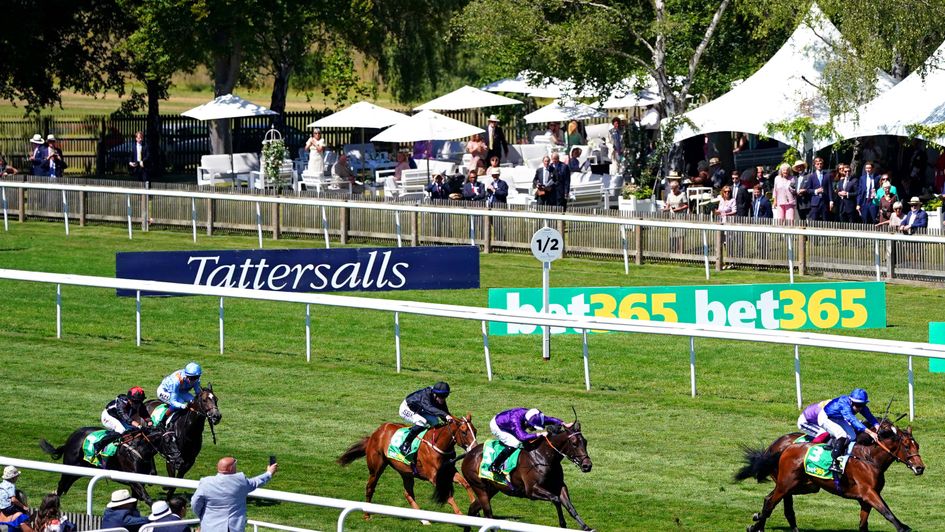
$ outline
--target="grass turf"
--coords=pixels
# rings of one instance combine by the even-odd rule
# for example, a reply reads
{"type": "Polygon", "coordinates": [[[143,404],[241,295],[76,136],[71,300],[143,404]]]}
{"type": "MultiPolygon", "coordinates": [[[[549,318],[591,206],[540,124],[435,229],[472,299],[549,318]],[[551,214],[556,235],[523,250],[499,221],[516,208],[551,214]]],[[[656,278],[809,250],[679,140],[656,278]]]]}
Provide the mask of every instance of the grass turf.
{"type": "MultiPolygon", "coordinates": [[[[249,475],[263,470],[268,454],[277,454],[281,469],[270,488],[361,501],[367,472],[362,460],[343,470],[333,462],[345,448],[384,421],[397,421],[397,407],[406,393],[444,378],[454,387],[449,406],[456,412],[472,412],[482,441],[487,435],[490,416],[510,406],[535,405],[554,415],[568,417],[572,404],[581,416],[595,468],[586,475],[569,466],[565,470],[576,508],[590,525],[602,530],[734,530],[746,525],[772,486],[730,480],[740,461],[740,444],[764,444],[793,428],[796,417],[791,346],[697,340],[699,397],[689,398],[688,340],[628,334],[594,335],[590,341],[592,392],[583,389],[580,336],[555,337],[551,363],[540,361],[540,337],[490,337],[495,381],[486,381],[479,323],[402,315],[403,372],[394,372],[393,317],[388,313],[313,307],[313,359],[308,365],[304,358],[304,308],[295,306],[232,300],[226,302],[226,352],[217,354],[217,300],[201,297],[144,299],[142,347],[134,346],[134,301],[105,290],[63,286],[63,339],[55,339],[55,286],[0,281],[0,341],[4,347],[0,454],[47,461],[35,444],[41,436],[59,445],[77,426],[96,425],[103,404],[133,384],[144,386],[150,397],[162,377],[192,359],[200,361],[219,396],[223,417],[217,447],[208,444],[189,478],[211,474],[217,458],[231,453],[249,475]]],[[[130,241],[121,227],[74,227],[67,239],[60,224],[29,222],[0,235],[0,267],[113,276],[115,251],[253,248],[255,236],[204,236],[194,245],[187,234],[161,231],[139,233],[130,241]]],[[[916,359],[916,433],[928,471],[918,479],[899,464],[889,469],[884,496],[899,518],[919,530],[940,529],[945,517],[940,501],[945,493],[942,374],[927,374],[927,362],[916,359]]],[[[803,348],[801,352],[805,401],[821,400],[861,385],[870,391],[876,407],[895,397],[894,410],[907,410],[906,360],[901,357],[803,348]]],[[[553,264],[552,286],[665,285],[705,283],[701,268],[653,265],[632,267],[627,277],[619,262],[565,259],[553,264]]],[[[928,321],[942,320],[945,291],[892,285],[887,288],[889,328],[855,333],[880,338],[926,341],[928,321]]],[[[822,494],[797,499],[798,522],[804,530],[855,530],[858,520],[857,503],[822,494]]],[[[540,286],[540,267],[530,255],[481,255],[482,287],[540,286]]],[[[331,529],[338,512],[286,504],[250,506],[251,518],[320,529],[331,529]]],[[[497,496],[493,504],[498,516],[555,526],[552,505],[497,496]]],[[[485,306],[487,287],[478,290],[383,293],[382,297],[485,306]]],[[[786,274],[741,271],[713,273],[712,283],[786,282],[786,274]]],[[[378,488],[374,502],[405,506],[399,476],[387,470],[378,488]]],[[[18,484],[35,501],[57,483],[54,475],[26,471],[18,484]]],[[[413,530],[418,523],[378,517],[367,523],[352,515],[348,522],[352,530],[413,530]]],[[[84,507],[83,480],[63,499],[67,509],[78,512],[84,507]]],[[[431,509],[429,485],[417,484],[418,502],[431,509]]],[[[100,512],[112,486],[97,489],[96,508],[100,512]]],[[[266,247],[306,247],[313,243],[285,240],[266,247]]],[[[892,529],[879,514],[871,515],[874,530],[892,529]]],[[[786,526],[779,507],[769,527],[786,526]]]]}

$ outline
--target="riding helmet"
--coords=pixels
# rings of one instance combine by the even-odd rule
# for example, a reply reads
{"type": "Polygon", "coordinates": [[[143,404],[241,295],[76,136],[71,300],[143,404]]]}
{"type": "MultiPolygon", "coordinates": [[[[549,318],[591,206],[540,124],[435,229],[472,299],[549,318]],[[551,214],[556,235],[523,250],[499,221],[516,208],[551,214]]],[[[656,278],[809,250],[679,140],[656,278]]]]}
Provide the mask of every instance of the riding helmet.
{"type": "Polygon", "coordinates": [[[141,387],[135,386],[128,390],[128,395],[129,399],[135,402],[143,402],[145,398],[145,391],[141,387]]]}
{"type": "Polygon", "coordinates": [[[436,382],[432,388],[432,392],[437,395],[449,396],[450,392],[450,386],[445,382],[436,382]]]}
{"type": "Polygon", "coordinates": [[[202,373],[202,369],[200,365],[194,362],[191,362],[186,365],[184,369],[184,375],[190,377],[199,377],[202,373]]]}
{"type": "Polygon", "coordinates": [[[850,396],[851,402],[865,404],[869,403],[867,392],[861,388],[856,388],[851,392],[850,396]]]}

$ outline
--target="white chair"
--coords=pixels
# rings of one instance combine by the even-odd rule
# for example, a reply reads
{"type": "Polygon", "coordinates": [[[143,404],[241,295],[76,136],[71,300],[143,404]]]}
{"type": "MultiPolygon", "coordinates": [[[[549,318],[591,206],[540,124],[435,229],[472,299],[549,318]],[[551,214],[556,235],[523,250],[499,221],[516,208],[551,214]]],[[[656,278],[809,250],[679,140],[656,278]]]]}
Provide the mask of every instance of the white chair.
{"type": "Polygon", "coordinates": [[[273,176],[269,176],[265,168],[258,170],[251,171],[248,180],[249,187],[259,190],[263,190],[270,187],[276,186],[278,180],[285,184],[289,184],[294,190],[297,186],[293,162],[291,159],[284,159],[279,169],[277,178],[273,176]]]}
{"type": "Polygon", "coordinates": [[[242,181],[249,179],[251,173],[260,171],[260,161],[259,154],[255,153],[235,153],[232,157],[233,165],[232,172],[237,180],[242,181]]]}
{"type": "Polygon", "coordinates": [[[201,186],[226,185],[233,185],[235,181],[234,176],[231,156],[227,154],[218,154],[214,155],[202,155],[200,165],[197,169],[197,184],[201,186]]]}

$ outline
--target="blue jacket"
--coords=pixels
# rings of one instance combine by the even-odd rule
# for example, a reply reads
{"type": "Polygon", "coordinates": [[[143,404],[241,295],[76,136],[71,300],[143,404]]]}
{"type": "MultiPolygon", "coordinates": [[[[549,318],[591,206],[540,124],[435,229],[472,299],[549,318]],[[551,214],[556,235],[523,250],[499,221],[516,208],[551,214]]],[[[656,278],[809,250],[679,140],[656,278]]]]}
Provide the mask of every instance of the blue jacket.
{"type": "Polygon", "coordinates": [[[914,211],[910,210],[906,215],[904,215],[900,223],[901,226],[905,226],[911,224],[912,229],[919,228],[928,228],[928,213],[920,208],[918,211],[914,211]]]}
{"type": "Polygon", "coordinates": [[[44,176],[48,175],[48,167],[45,166],[46,159],[48,155],[48,148],[44,145],[36,145],[31,153],[29,160],[32,166],[32,175],[39,176],[44,176]]]}
{"type": "Polygon", "coordinates": [[[866,174],[862,174],[859,179],[860,187],[857,196],[857,205],[861,206],[861,208],[868,204],[872,204],[873,200],[867,197],[871,188],[875,199],[876,193],[879,187],[880,180],[880,176],[874,173],[872,176],[872,183],[870,184],[869,179],[866,174]]]}
{"type": "Polygon", "coordinates": [[[124,528],[131,532],[136,532],[145,524],[149,522],[147,518],[140,515],[137,509],[119,508],[107,508],[104,512],[101,528],[124,528]]]}
{"type": "Polygon", "coordinates": [[[751,206],[750,216],[756,217],[756,209],[758,218],[766,218],[770,219],[773,218],[773,209],[770,200],[765,196],[763,195],[758,198],[752,198],[751,202],[752,208],[751,206]]]}
{"type": "MultiPolygon", "coordinates": [[[[845,395],[831,400],[823,409],[827,416],[833,420],[842,420],[852,426],[858,434],[867,429],[866,425],[859,421],[852,409],[852,403],[849,396],[845,395]]],[[[879,424],[878,420],[874,417],[868,407],[865,404],[859,413],[873,426],[879,424]]]]}
{"type": "Polygon", "coordinates": [[[164,378],[159,387],[159,391],[166,391],[171,397],[169,403],[173,408],[184,409],[188,405],[177,398],[182,394],[192,390],[195,396],[201,392],[200,379],[192,384],[186,377],[183,370],[178,370],[164,378]]]}

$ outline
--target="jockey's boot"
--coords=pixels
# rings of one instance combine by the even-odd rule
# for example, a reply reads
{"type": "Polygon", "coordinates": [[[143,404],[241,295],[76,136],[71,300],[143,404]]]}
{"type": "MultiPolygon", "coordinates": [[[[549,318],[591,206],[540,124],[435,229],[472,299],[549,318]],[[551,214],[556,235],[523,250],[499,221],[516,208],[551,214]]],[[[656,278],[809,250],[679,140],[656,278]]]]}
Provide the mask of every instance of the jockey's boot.
{"type": "Polygon", "coordinates": [[[829,471],[836,473],[841,473],[840,458],[844,456],[849,442],[849,438],[844,437],[834,440],[832,447],[832,456],[833,460],[831,465],[829,471]]]}
{"type": "Polygon", "coordinates": [[[513,454],[516,448],[503,445],[501,451],[497,454],[489,468],[489,470],[493,475],[495,477],[502,474],[502,467],[507,459],[513,454]]]}
{"type": "Polygon", "coordinates": [[[402,455],[406,457],[411,449],[412,443],[419,433],[423,431],[426,427],[419,425],[414,425],[410,427],[410,428],[404,440],[399,449],[402,455]]]}

